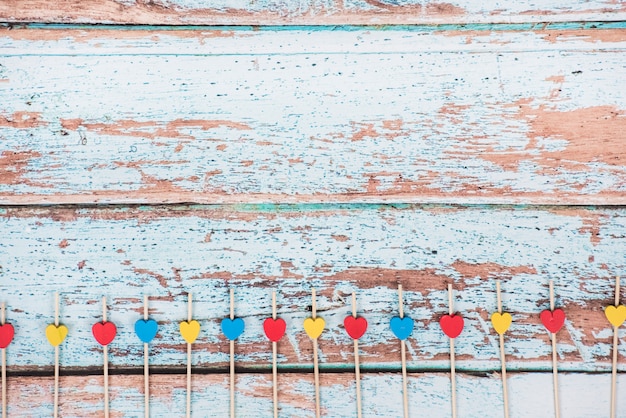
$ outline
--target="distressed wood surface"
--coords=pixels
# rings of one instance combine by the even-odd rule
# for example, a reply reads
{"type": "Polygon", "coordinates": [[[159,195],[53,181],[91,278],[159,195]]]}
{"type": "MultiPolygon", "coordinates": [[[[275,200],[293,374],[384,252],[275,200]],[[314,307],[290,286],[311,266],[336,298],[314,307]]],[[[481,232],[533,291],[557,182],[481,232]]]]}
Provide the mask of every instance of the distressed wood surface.
{"type": "MultiPolygon", "coordinates": [[[[609,415],[610,375],[593,375],[560,373],[560,394],[564,400],[561,407],[562,417],[591,418],[609,415]]],[[[552,375],[548,373],[509,374],[511,418],[526,417],[530,418],[555,416],[551,389],[552,375]]],[[[496,374],[481,376],[457,374],[458,417],[502,417],[502,393],[500,376],[496,374]]],[[[409,409],[412,416],[444,417],[450,415],[450,382],[448,374],[409,374],[409,409]]],[[[103,408],[102,376],[61,376],[60,417],[101,417],[103,408]]],[[[397,373],[364,373],[362,377],[363,417],[402,417],[401,375],[397,373]]],[[[34,417],[51,416],[53,383],[51,377],[9,377],[9,416],[34,417]]],[[[199,417],[223,417],[229,414],[229,376],[219,375],[193,375],[192,415],[199,417]]],[[[282,374],[278,376],[280,417],[311,417],[315,416],[313,374],[282,374]]],[[[354,373],[321,373],[321,402],[323,417],[356,417],[354,373]]],[[[271,375],[237,375],[236,417],[272,416],[271,375]]],[[[185,416],[185,375],[151,375],[151,416],[185,416]]],[[[125,376],[115,375],[110,377],[111,417],[132,417],[143,416],[143,376],[125,376]]],[[[623,411],[626,405],[623,397],[618,397],[618,411],[623,411]]],[[[626,382],[621,374],[619,380],[620,394],[626,382]]]]}
{"type": "Polygon", "coordinates": [[[624,54],[626,31],[620,23],[600,29],[584,29],[572,24],[553,30],[470,30],[436,31],[421,28],[389,30],[248,30],[6,29],[0,32],[0,140],[0,202],[4,204],[60,203],[265,202],[365,202],[369,201],[471,203],[626,204],[625,136],[619,134],[626,129],[626,102],[624,54]]]}
{"type": "MultiPolygon", "coordinates": [[[[245,320],[247,330],[237,343],[238,366],[250,371],[270,369],[271,347],[262,333],[262,320],[271,315],[271,290],[278,290],[278,312],[288,323],[287,337],[279,344],[281,370],[310,370],[312,346],[301,325],[309,313],[311,287],[318,289],[318,311],[329,324],[320,341],[321,367],[326,370],[345,370],[353,362],[351,341],[343,331],[342,320],[351,313],[349,294],[358,291],[359,310],[370,322],[370,330],[361,343],[363,368],[374,371],[399,368],[399,349],[387,323],[398,312],[397,284],[403,284],[406,294],[405,312],[416,320],[416,332],[408,342],[409,364],[413,370],[447,370],[449,344],[439,328],[438,318],[447,312],[447,283],[455,284],[457,309],[466,319],[466,328],[456,345],[458,370],[491,371],[499,368],[497,339],[487,319],[496,308],[495,277],[503,280],[504,308],[512,314],[515,321],[505,341],[511,370],[550,370],[551,344],[537,314],[549,306],[547,281],[555,279],[557,302],[569,315],[558,341],[560,364],[564,371],[609,371],[612,332],[602,309],[613,301],[614,275],[625,269],[626,213],[623,208],[555,208],[353,205],[246,206],[193,206],[100,208],[4,208],[0,213],[4,239],[1,247],[3,298],[8,304],[8,318],[18,326],[9,361],[16,370],[51,369],[52,353],[42,330],[53,321],[53,292],[61,292],[61,320],[71,331],[62,349],[61,362],[66,370],[95,367],[101,362],[98,348],[91,334],[91,324],[101,320],[101,296],[109,299],[109,318],[119,326],[119,335],[110,348],[111,368],[140,367],[143,349],[133,330],[133,323],[143,315],[142,294],[151,294],[151,314],[162,326],[149,359],[154,366],[182,370],[186,348],[178,332],[178,322],[186,318],[186,291],[195,294],[195,316],[203,326],[197,346],[196,364],[206,370],[227,370],[228,344],[219,330],[219,321],[229,315],[228,288],[236,289],[236,314],[245,320]]],[[[620,360],[626,353],[626,345],[620,345],[620,360]]]]}
{"type": "Polygon", "coordinates": [[[316,0],[312,1],[268,0],[253,1],[211,0],[207,1],[189,0],[128,1],[124,0],[64,0],[49,2],[38,0],[4,0],[0,5],[0,20],[11,22],[123,23],[146,24],[259,25],[306,24],[390,24],[516,22],[601,21],[625,20],[626,7],[623,1],[599,0],[545,0],[538,2],[523,0],[512,2],[469,0],[452,0],[448,1],[432,0],[423,1],[413,0],[400,1],[392,0],[316,0]]]}

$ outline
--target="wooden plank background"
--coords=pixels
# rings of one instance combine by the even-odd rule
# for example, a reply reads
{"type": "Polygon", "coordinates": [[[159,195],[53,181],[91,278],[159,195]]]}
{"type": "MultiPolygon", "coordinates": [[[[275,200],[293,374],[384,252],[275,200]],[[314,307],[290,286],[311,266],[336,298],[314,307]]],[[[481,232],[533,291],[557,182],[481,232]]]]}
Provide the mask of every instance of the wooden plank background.
{"type": "MultiPolygon", "coordinates": [[[[237,344],[237,416],[271,415],[271,347],[262,333],[262,320],[271,315],[270,294],[277,289],[279,314],[288,322],[287,336],[279,344],[280,416],[314,416],[312,347],[300,324],[309,314],[311,286],[318,290],[318,308],[328,325],[319,343],[324,416],[356,416],[352,343],[343,330],[342,319],[351,312],[349,295],[354,290],[371,328],[361,342],[365,416],[402,416],[399,345],[388,329],[389,318],[397,314],[397,284],[405,286],[405,312],[416,320],[416,330],[408,342],[410,416],[449,416],[449,346],[437,323],[447,311],[447,283],[455,285],[456,307],[467,323],[456,344],[460,417],[502,416],[497,336],[488,321],[496,306],[495,279],[502,279],[504,307],[515,319],[506,339],[512,417],[553,416],[549,338],[537,315],[549,306],[547,280],[555,279],[557,302],[569,315],[558,342],[563,417],[594,417],[608,413],[612,332],[602,309],[613,302],[614,279],[626,266],[626,176],[625,3],[597,1],[497,2],[458,1],[449,3],[404,1],[222,2],[27,1],[0,2],[0,225],[0,295],[17,335],[8,350],[10,417],[51,415],[53,352],[42,332],[53,319],[53,292],[61,292],[61,318],[71,331],[61,350],[61,416],[102,416],[102,354],[89,329],[101,316],[100,297],[108,296],[110,317],[120,330],[110,349],[112,416],[137,416],[143,414],[142,349],[131,327],[141,317],[143,294],[150,294],[151,314],[161,327],[152,349],[152,417],[184,415],[185,347],[176,327],[186,316],[187,291],[195,294],[194,314],[203,327],[194,351],[194,416],[226,416],[228,409],[228,342],[219,333],[219,321],[228,315],[228,288],[236,289],[236,313],[246,321],[246,331],[237,344]]],[[[621,385],[626,351],[622,343],[618,355],[621,385]]],[[[623,402],[618,402],[618,416],[625,416],[623,402]]]]}

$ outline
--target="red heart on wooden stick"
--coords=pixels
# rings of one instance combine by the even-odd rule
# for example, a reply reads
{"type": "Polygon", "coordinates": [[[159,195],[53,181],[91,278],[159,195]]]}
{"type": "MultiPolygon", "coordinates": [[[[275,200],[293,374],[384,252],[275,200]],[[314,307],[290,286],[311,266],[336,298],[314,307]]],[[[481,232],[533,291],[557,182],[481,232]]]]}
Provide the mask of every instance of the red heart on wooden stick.
{"type": "Polygon", "coordinates": [[[11,342],[14,336],[14,328],[12,324],[6,323],[4,325],[0,325],[0,349],[3,349],[7,347],[11,342]]]}
{"type": "Polygon", "coordinates": [[[553,311],[547,310],[542,311],[540,315],[541,320],[546,329],[552,333],[557,333],[562,327],[566,318],[565,314],[563,310],[558,308],[553,311]]]}
{"type": "Polygon", "coordinates": [[[362,317],[356,317],[349,315],[344,320],[344,326],[348,335],[352,338],[356,340],[363,336],[367,329],[367,320],[362,317]]]}
{"type": "Polygon", "coordinates": [[[464,325],[464,321],[462,317],[455,314],[441,316],[440,325],[443,332],[450,338],[455,338],[462,332],[464,325]]]}
{"type": "Polygon", "coordinates": [[[105,346],[112,342],[116,335],[116,326],[111,322],[106,321],[95,323],[92,327],[92,332],[97,342],[103,346],[105,346]]]}
{"type": "Polygon", "coordinates": [[[268,339],[273,342],[276,342],[280,340],[284,334],[286,329],[286,324],[284,320],[280,318],[275,319],[271,318],[267,318],[263,324],[264,331],[268,339]]]}

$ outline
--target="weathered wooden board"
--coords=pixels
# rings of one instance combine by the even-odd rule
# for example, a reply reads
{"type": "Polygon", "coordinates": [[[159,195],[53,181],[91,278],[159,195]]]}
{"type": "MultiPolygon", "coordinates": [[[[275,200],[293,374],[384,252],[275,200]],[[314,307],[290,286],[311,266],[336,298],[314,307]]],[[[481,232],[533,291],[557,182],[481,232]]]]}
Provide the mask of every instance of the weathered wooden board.
{"type": "MultiPolygon", "coordinates": [[[[560,373],[561,412],[563,417],[590,418],[609,415],[610,374],[591,375],[560,373]]],[[[509,374],[510,408],[512,418],[526,417],[531,418],[555,416],[552,395],[552,375],[548,373],[509,374]]],[[[457,374],[458,417],[503,417],[500,375],[476,376],[457,374]]],[[[60,417],[102,417],[103,401],[102,376],[61,376],[60,417]]],[[[409,409],[412,416],[444,417],[450,414],[450,385],[449,374],[409,374],[409,409]]],[[[52,377],[14,377],[9,379],[8,390],[9,416],[33,417],[52,416],[52,377]]],[[[402,417],[401,375],[396,373],[362,374],[363,417],[402,417]]],[[[229,415],[229,375],[193,375],[192,416],[211,417],[223,417],[229,415]]],[[[311,417],[315,416],[313,374],[282,374],[278,376],[280,417],[311,417]]],[[[272,375],[237,375],[236,417],[272,416],[272,375]]],[[[350,373],[321,374],[321,402],[323,417],[356,417],[354,374],[350,373]]],[[[185,375],[151,375],[151,416],[184,416],[186,391],[185,375]]],[[[143,416],[143,375],[125,376],[110,376],[111,417],[132,417],[143,416]]],[[[617,397],[618,417],[626,409],[626,403],[622,397],[617,397]]],[[[619,375],[619,394],[623,393],[624,375],[619,375]]]]}
{"type": "Polygon", "coordinates": [[[122,202],[163,203],[374,201],[469,203],[539,203],[626,204],[626,148],[623,133],[626,129],[626,99],[624,54],[626,31],[618,25],[612,29],[576,30],[423,32],[419,30],[366,31],[272,30],[253,31],[169,30],[3,30],[0,37],[0,140],[0,202],[5,204],[122,202]]]}
{"type": "MultiPolygon", "coordinates": [[[[399,368],[399,346],[389,330],[388,321],[398,312],[397,285],[402,283],[406,292],[405,312],[416,320],[416,332],[407,345],[412,370],[447,370],[449,346],[436,321],[447,312],[447,283],[455,283],[457,309],[466,319],[466,329],[456,345],[458,370],[491,371],[499,367],[497,339],[487,319],[496,308],[495,278],[503,279],[504,307],[516,320],[507,336],[506,346],[511,370],[550,370],[551,344],[537,314],[548,307],[548,278],[556,281],[557,304],[569,313],[565,329],[559,334],[559,356],[563,370],[606,371],[610,366],[612,332],[602,309],[613,301],[614,275],[625,269],[626,211],[622,208],[554,208],[354,205],[306,205],[286,206],[194,206],[99,208],[4,208],[0,212],[3,234],[0,256],[2,263],[1,296],[8,304],[8,318],[18,326],[8,362],[17,370],[51,369],[53,351],[44,338],[43,328],[53,321],[53,292],[61,291],[61,319],[71,330],[61,350],[61,362],[66,370],[97,366],[100,360],[99,350],[91,334],[91,325],[101,319],[101,296],[108,296],[110,319],[119,325],[119,337],[111,345],[111,367],[142,366],[142,346],[134,334],[133,323],[142,316],[142,294],[151,294],[151,314],[162,326],[152,350],[151,363],[158,367],[180,369],[185,363],[185,346],[178,332],[178,322],[186,318],[186,291],[195,293],[195,315],[203,327],[197,346],[195,363],[204,370],[227,371],[228,345],[219,329],[219,321],[229,314],[228,288],[236,288],[236,314],[244,318],[247,330],[237,343],[237,365],[248,370],[269,370],[272,348],[262,333],[262,320],[271,315],[271,290],[278,290],[279,313],[288,323],[287,337],[279,345],[281,370],[310,370],[312,347],[302,328],[313,285],[318,291],[318,306],[329,327],[320,340],[322,369],[345,370],[353,362],[352,343],[343,330],[342,321],[351,311],[349,294],[358,291],[359,310],[370,322],[370,331],[361,342],[364,369],[386,370],[399,368]]],[[[626,354],[626,345],[620,346],[620,357],[626,354]]]]}
{"type": "Polygon", "coordinates": [[[252,1],[242,0],[210,0],[206,1],[188,0],[129,1],[125,0],[64,0],[49,2],[38,0],[4,0],[0,5],[0,20],[11,22],[127,23],[140,24],[200,24],[204,25],[227,24],[273,25],[278,24],[398,24],[433,23],[520,22],[596,21],[625,20],[626,8],[623,1],[599,0],[544,0],[540,3],[529,0],[520,0],[509,2],[470,0],[428,1],[408,0],[315,0],[311,1],[269,0],[252,1]]]}

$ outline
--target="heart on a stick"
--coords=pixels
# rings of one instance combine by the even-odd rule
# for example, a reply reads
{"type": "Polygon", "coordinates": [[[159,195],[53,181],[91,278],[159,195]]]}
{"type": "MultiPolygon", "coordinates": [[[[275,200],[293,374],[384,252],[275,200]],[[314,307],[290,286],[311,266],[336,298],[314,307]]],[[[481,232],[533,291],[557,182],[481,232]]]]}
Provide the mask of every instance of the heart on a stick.
{"type": "Polygon", "coordinates": [[[494,328],[498,334],[504,334],[509,328],[512,322],[512,316],[506,312],[502,313],[496,312],[491,315],[491,321],[494,328]]]}
{"type": "Polygon", "coordinates": [[[615,327],[619,327],[623,324],[626,319],[626,306],[622,305],[616,306],[609,305],[605,310],[605,315],[611,324],[615,327]]]}
{"type": "Polygon", "coordinates": [[[48,340],[51,345],[55,347],[59,345],[63,342],[66,337],[68,333],[68,328],[64,325],[57,325],[51,324],[46,327],[45,333],[48,340]]]}
{"type": "Polygon", "coordinates": [[[14,336],[14,329],[13,325],[9,323],[4,323],[6,324],[0,325],[0,349],[5,349],[11,342],[14,336]]]}
{"type": "Polygon", "coordinates": [[[189,344],[193,344],[197,338],[199,334],[200,330],[200,326],[199,322],[195,320],[185,321],[180,322],[179,327],[181,335],[185,341],[189,344]]]}
{"type": "Polygon", "coordinates": [[[414,321],[410,317],[404,316],[405,317],[394,316],[390,321],[390,327],[395,336],[400,340],[404,340],[408,338],[412,332],[414,325],[414,321]]]}
{"type": "Polygon", "coordinates": [[[344,318],[344,326],[348,335],[352,338],[356,340],[360,339],[363,336],[367,329],[367,320],[362,317],[355,317],[351,315],[344,318]]]}
{"type": "Polygon", "coordinates": [[[462,331],[464,326],[464,322],[463,318],[459,315],[453,314],[442,316],[440,320],[440,325],[443,332],[450,338],[456,338],[462,331]]]}
{"type": "Polygon", "coordinates": [[[558,332],[562,327],[564,323],[566,317],[564,311],[558,308],[551,311],[547,309],[541,312],[540,317],[541,321],[548,331],[554,334],[558,332]]]}
{"type": "Polygon", "coordinates": [[[275,342],[279,341],[283,336],[285,332],[286,328],[286,323],[283,319],[279,318],[275,319],[272,318],[268,318],[264,321],[263,326],[265,334],[270,341],[275,342]]]}
{"type": "Polygon", "coordinates": [[[95,323],[92,327],[92,333],[97,342],[103,346],[105,346],[112,342],[116,335],[116,327],[113,322],[106,321],[95,323]]]}
{"type": "Polygon", "coordinates": [[[316,339],[320,336],[323,331],[325,324],[324,318],[318,317],[314,319],[309,317],[309,318],[305,319],[304,324],[304,329],[308,336],[312,339],[316,339]]]}

